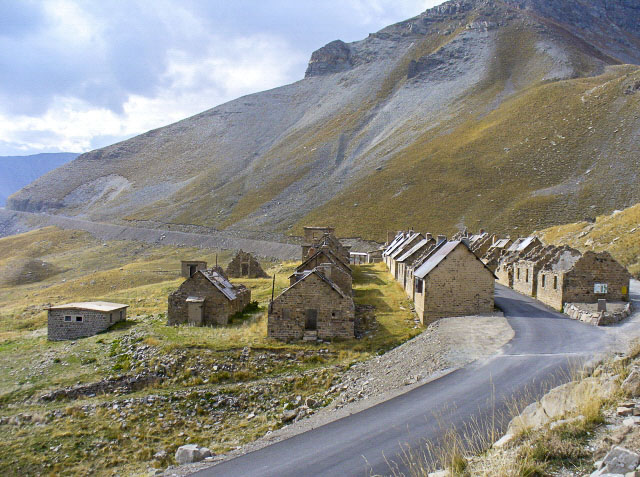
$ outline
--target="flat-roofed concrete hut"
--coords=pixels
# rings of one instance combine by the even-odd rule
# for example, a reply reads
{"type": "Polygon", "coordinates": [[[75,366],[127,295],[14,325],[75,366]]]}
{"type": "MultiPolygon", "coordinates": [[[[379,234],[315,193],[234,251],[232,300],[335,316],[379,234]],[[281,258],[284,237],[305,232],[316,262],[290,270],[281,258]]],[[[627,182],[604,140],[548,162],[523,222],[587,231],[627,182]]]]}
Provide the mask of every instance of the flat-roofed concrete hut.
{"type": "Polygon", "coordinates": [[[94,302],[79,302],[53,306],[48,307],[48,339],[53,341],[62,340],[71,340],[95,335],[107,329],[118,322],[126,320],[126,310],[129,305],[108,302],[96,301],[94,302]]]}

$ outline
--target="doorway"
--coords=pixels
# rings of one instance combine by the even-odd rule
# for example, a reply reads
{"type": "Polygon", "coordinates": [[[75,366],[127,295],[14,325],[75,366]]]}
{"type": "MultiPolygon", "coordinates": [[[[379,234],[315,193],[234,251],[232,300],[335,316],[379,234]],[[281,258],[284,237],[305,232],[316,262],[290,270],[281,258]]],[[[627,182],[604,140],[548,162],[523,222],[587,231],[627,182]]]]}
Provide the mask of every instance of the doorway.
{"type": "Polygon", "coordinates": [[[313,331],[317,330],[317,310],[315,309],[307,309],[305,315],[305,330],[308,330],[313,331]]]}

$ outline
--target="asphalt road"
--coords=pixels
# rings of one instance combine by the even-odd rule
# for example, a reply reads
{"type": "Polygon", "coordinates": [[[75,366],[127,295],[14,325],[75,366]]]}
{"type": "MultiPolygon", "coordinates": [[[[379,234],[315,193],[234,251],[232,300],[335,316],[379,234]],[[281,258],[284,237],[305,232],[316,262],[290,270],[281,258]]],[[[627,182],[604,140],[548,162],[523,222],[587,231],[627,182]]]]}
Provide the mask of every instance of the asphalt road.
{"type": "MultiPolygon", "coordinates": [[[[638,328],[637,322],[606,328],[598,328],[575,321],[505,287],[497,286],[496,302],[503,310],[516,335],[496,356],[481,362],[476,362],[397,397],[345,418],[198,472],[196,476],[278,476],[356,476],[406,474],[406,451],[418,454],[426,441],[437,442],[452,426],[461,432],[477,430],[489,423],[503,429],[507,423],[505,412],[515,400],[531,402],[541,396],[548,388],[569,380],[571,371],[576,365],[616,346],[620,336],[638,328]]],[[[638,285],[635,281],[633,290],[636,300],[640,299],[638,285]]]]}

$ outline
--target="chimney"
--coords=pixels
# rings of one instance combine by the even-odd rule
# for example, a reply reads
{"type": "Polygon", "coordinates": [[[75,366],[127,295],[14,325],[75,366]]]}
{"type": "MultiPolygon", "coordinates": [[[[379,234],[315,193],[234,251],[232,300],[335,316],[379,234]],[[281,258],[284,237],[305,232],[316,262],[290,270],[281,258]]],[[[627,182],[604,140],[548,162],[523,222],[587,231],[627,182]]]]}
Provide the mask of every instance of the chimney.
{"type": "Polygon", "coordinates": [[[484,229],[480,229],[479,234],[480,235],[484,234],[485,232],[485,230],[484,229]]]}
{"type": "Polygon", "coordinates": [[[426,233],[425,236],[426,239],[430,241],[432,238],[432,234],[430,233],[426,233]]]}
{"type": "Polygon", "coordinates": [[[447,237],[444,235],[438,235],[437,240],[437,245],[441,245],[440,244],[447,241],[447,237]]]}

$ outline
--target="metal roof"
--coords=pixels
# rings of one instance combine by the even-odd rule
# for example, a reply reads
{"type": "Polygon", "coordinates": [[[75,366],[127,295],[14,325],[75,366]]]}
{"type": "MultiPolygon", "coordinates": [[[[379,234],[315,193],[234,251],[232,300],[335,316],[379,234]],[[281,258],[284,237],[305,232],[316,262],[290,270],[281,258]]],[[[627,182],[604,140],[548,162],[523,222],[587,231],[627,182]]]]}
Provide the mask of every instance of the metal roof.
{"type": "Polygon", "coordinates": [[[449,253],[462,243],[461,241],[451,241],[446,243],[432,253],[428,259],[414,272],[414,276],[420,278],[424,278],[428,274],[440,263],[447,257],[449,253]]]}
{"type": "Polygon", "coordinates": [[[226,277],[215,269],[211,269],[207,270],[202,270],[198,272],[203,274],[210,282],[230,300],[235,300],[237,296],[235,287],[230,283],[226,277]]]}
{"type": "Polygon", "coordinates": [[[50,310],[58,310],[67,309],[84,310],[104,312],[110,312],[122,309],[122,308],[126,308],[130,305],[99,301],[93,302],[77,302],[53,306],[47,308],[50,310]]]}
{"type": "Polygon", "coordinates": [[[403,262],[411,256],[420,250],[423,246],[427,245],[430,241],[430,240],[425,238],[417,243],[417,244],[404,254],[396,260],[399,262],[403,262]]]}
{"type": "Polygon", "coordinates": [[[407,239],[397,246],[395,250],[389,254],[390,257],[394,259],[404,252],[416,238],[420,236],[420,233],[412,233],[407,239]]]}
{"type": "Polygon", "coordinates": [[[403,233],[399,234],[398,234],[395,238],[384,251],[382,255],[387,255],[398,245],[403,241],[405,240],[407,236],[403,233]]]}
{"type": "Polygon", "coordinates": [[[519,238],[506,250],[512,252],[517,252],[525,250],[536,238],[534,235],[529,237],[519,238]]]}

